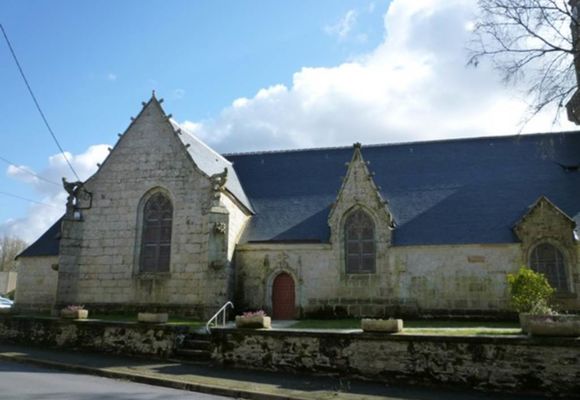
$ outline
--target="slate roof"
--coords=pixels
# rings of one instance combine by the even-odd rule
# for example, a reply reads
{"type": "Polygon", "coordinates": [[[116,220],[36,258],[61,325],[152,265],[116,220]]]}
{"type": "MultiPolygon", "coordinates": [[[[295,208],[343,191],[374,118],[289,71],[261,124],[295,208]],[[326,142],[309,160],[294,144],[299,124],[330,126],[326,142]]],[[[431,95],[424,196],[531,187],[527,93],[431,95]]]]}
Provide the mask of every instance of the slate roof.
{"type": "MultiPolygon", "coordinates": [[[[384,199],[388,201],[396,223],[393,238],[394,245],[422,245],[488,243],[511,243],[517,240],[511,227],[540,196],[544,195],[578,223],[580,218],[580,132],[560,133],[491,137],[384,145],[362,146],[362,156],[370,162],[369,170],[375,173],[374,179],[384,199]]],[[[351,147],[224,155],[233,162],[239,178],[256,211],[242,239],[246,242],[276,241],[301,242],[306,241],[327,242],[330,235],[327,218],[346,171],[345,163],[351,160],[353,151],[351,147]]]]}
{"type": "Polygon", "coordinates": [[[205,144],[186,129],[173,120],[169,120],[175,130],[181,130],[181,134],[178,136],[196,164],[203,172],[210,176],[224,171],[224,167],[228,169],[228,174],[225,187],[250,211],[253,211],[252,206],[245,193],[238,179],[236,172],[232,166],[231,162],[205,144]]]}
{"type": "Polygon", "coordinates": [[[48,230],[33,243],[20,253],[16,258],[23,257],[50,256],[57,256],[59,252],[59,245],[61,233],[61,223],[63,216],[58,221],[53,224],[48,230]]]}
{"type": "MultiPolygon", "coordinates": [[[[375,182],[393,214],[396,225],[393,235],[393,245],[430,245],[445,244],[510,243],[518,241],[511,228],[541,196],[545,196],[580,226],[580,132],[558,133],[477,138],[394,144],[362,146],[362,154],[374,176],[375,182]]],[[[227,177],[232,186],[227,188],[242,201],[244,196],[255,212],[242,237],[242,242],[328,242],[330,234],[327,220],[332,204],[335,200],[346,172],[345,163],[352,159],[353,147],[342,147],[223,155],[232,163],[239,181],[227,177]]],[[[60,220],[19,256],[57,255],[60,220]]],[[[198,140],[194,144],[186,135],[184,142],[191,143],[192,158],[209,171],[221,172],[225,163],[218,158],[205,160],[194,153],[198,145],[207,146],[198,140]]]]}

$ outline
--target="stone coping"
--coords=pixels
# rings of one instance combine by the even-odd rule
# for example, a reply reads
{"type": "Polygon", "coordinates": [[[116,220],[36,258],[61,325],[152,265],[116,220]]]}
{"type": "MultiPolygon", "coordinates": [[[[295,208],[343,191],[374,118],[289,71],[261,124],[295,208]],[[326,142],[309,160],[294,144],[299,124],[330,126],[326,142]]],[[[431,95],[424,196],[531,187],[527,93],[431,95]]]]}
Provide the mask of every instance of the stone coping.
{"type": "Polygon", "coordinates": [[[477,343],[503,344],[514,345],[536,346],[569,347],[580,347],[580,337],[533,337],[522,335],[504,335],[500,336],[490,335],[462,335],[410,334],[399,333],[391,334],[386,333],[364,332],[360,329],[354,330],[316,330],[298,329],[244,330],[229,328],[212,328],[212,333],[220,336],[231,335],[239,335],[250,336],[254,335],[278,337],[285,336],[308,337],[324,339],[332,338],[338,340],[352,338],[376,341],[405,341],[418,342],[477,343]]]}

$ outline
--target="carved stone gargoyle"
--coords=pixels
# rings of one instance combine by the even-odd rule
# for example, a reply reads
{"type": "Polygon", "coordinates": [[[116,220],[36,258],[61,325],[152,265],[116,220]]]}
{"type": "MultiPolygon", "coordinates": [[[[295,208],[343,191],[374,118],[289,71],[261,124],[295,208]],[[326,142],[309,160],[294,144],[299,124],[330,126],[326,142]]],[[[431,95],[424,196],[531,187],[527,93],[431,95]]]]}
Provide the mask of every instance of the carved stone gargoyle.
{"type": "Polygon", "coordinates": [[[65,190],[68,194],[67,201],[67,209],[74,207],[75,205],[79,190],[80,190],[83,184],[81,181],[69,182],[63,176],[62,180],[63,186],[65,190]]]}
{"type": "Polygon", "coordinates": [[[92,206],[92,194],[85,189],[83,182],[78,181],[72,182],[67,182],[66,178],[62,178],[63,187],[68,194],[66,206],[66,215],[70,218],[77,220],[81,219],[80,210],[90,209],[92,206]]]}
{"type": "Polygon", "coordinates": [[[212,185],[212,190],[214,194],[214,198],[219,198],[219,194],[223,191],[227,181],[228,170],[224,167],[224,171],[220,173],[217,173],[213,175],[212,174],[210,178],[212,185]]]}

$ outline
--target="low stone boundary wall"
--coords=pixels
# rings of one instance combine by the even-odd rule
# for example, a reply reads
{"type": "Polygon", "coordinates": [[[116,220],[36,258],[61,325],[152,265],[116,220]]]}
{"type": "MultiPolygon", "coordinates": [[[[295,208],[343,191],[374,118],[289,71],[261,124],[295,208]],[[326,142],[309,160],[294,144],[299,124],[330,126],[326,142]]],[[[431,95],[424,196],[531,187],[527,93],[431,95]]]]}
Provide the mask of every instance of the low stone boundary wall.
{"type": "Polygon", "coordinates": [[[269,370],[331,374],[343,377],[359,378],[398,384],[442,384],[467,387],[490,391],[525,392],[565,396],[580,397],[580,339],[560,338],[535,339],[522,337],[475,337],[404,335],[286,331],[249,331],[225,329],[214,329],[212,336],[212,359],[224,365],[269,370]]]}
{"type": "Polygon", "coordinates": [[[172,355],[175,349],[176,337],[181,334],[186,333],[188,328],[163,325],[129,323],[83,320],[67,320],[55,318],[34,318],[22,316],[0,316],[0,341],[6,343],[31,344],[72,349],[81,349],[100,352],[134,355],[146,355],[160,357],[168,357],[172,355]]]}

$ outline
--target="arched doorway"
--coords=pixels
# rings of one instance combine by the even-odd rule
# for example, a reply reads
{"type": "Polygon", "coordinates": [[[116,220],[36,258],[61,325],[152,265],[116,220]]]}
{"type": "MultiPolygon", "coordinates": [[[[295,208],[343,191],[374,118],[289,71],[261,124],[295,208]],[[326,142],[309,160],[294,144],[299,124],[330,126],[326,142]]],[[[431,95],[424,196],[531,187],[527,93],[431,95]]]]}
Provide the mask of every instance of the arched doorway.
{"type": "Polygon", "coordinates": [[[278,320],[287,320],[295,318],[295,284],[291,275],[285,272],[281,272],[274,280],[272,290],[272,297],[273,319],[278,320]]]}

